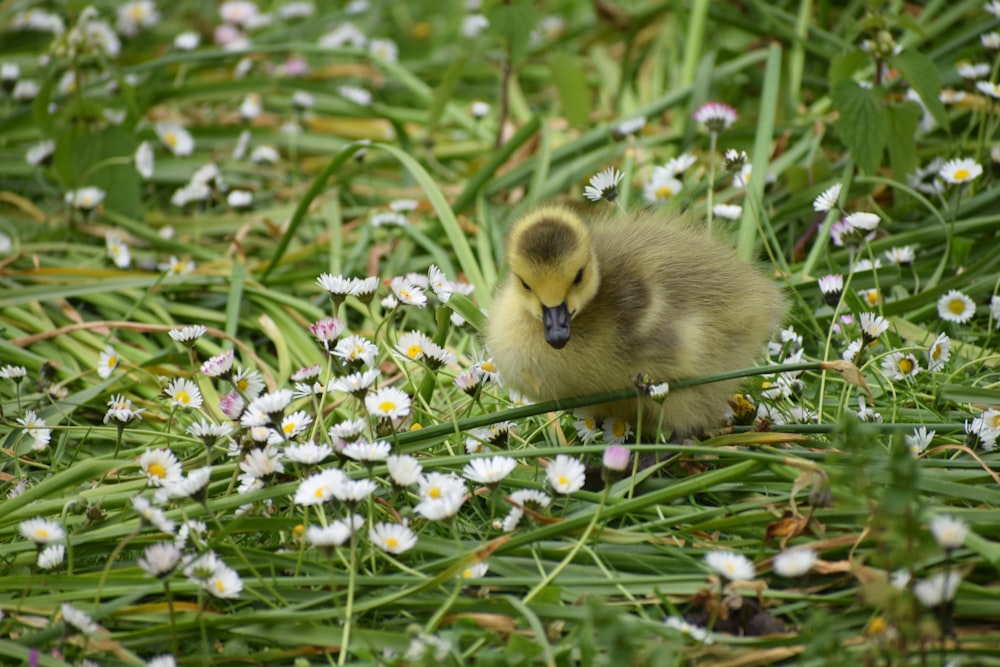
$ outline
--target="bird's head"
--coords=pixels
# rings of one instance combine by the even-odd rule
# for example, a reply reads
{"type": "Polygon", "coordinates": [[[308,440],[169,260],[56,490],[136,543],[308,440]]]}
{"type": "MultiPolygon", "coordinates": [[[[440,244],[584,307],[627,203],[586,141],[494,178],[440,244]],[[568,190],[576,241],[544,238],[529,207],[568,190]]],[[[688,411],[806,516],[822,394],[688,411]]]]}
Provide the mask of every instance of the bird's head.
{"type": "Polygon", "coordinates": [[[518,220],[511,229],[507,246],[508,268],[526,310],[543,322],[546,341],[556,349],[563,348],[570,339],[571,320],[596,294],[599,284],[598,269],[589,231],[580,218],[566,208],[546,207],[537,210],[518,220]]]}

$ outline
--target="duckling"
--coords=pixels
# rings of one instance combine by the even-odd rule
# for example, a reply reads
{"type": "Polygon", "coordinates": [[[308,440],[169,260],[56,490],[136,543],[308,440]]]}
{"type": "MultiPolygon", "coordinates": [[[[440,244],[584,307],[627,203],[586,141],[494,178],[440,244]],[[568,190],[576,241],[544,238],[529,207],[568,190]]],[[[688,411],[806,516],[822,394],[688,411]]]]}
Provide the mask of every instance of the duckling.
{"type": "MultiPolygon", "coordinates": [[[[658,382],[698,377],[749,366],[782,320],[786,306],[782,291],[757,268],[740,260],[732,250],[691,219],[663,219],[655,213],[631,214],[620,220],[602,219],[589,225],[567,207],[543,206],[517,220],[508,233],[506,256],[508,274],[495,295],[485,341],[504,382],[533,400],[543,401],[627,388],[636,374],[646,374],[658,382]]],[[[674,438],[695,436],[719,424],[738,381],[727,381],[671,390],[662,405],[650,397],[642,398],[643,433],[650,435],[669,430],[674,438]]],[[[589,414],[595,418],[618,417],[637,426],[638,400],[632,399],[592,407],[589,414]]]]}

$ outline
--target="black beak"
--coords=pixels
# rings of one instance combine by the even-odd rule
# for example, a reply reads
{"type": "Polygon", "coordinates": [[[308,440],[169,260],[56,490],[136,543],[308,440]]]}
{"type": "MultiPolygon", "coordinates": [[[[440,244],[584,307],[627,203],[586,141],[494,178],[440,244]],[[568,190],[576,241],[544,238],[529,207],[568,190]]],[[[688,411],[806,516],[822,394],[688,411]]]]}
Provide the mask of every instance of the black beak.
{"type": "Polygon", "coordinates": [[[555,307],[548,307],[543,305],[543,320],[546,342],[554,348],[559,349],[564,348],[570,337],[570,314],[565,303],[555,307]]]}

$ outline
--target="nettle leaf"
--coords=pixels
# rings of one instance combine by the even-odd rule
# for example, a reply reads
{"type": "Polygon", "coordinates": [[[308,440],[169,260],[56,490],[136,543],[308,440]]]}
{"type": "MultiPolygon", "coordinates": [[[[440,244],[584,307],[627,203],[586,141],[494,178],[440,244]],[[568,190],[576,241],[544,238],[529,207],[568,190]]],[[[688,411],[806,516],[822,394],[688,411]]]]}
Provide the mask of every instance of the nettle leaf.
{"type": "Polygon", "coordinates": [[[888,132],[886,111],[881,106],[878,94],[873,90],[862,87],[852,80],[844,79],[834,83],[832,90],[832,101],[839,115],[836,127],[839,135],[850,150],[859,166],[867,173],[874,173],[880,165],[883,151],[887,142],[888,132]]]}
{"type": "Polygon", "coordinates": [[[914,139],[919,121],[922,115],[922,111],[919,105],[912,101],[907,101],[900,104],[891,106],[886,109],[888,133],[887,144],[890,161],[895,177],[899,180],[904,180],[907,175],[913,173],[917,167],[916,143],[914,139]]]}
{"type": "Polygon", "coordinates": [[[889,59],[890,65],[897,70],[916,92],[939,126],[948,131],[949,125],[944,106],[939,97],[942,87],[941,81],[936,67],[932,61],[921,53],[911,49],[907,49],[889,59]]]}
{"type": "Polygon", "coordinates": [[[844,79],[851,79],[854,73],[860,69],[871,64],[872,60],[870,55],[859,49],[838,54],[832,58],[829,71],[829,78],[831,86],[844,79]]]}

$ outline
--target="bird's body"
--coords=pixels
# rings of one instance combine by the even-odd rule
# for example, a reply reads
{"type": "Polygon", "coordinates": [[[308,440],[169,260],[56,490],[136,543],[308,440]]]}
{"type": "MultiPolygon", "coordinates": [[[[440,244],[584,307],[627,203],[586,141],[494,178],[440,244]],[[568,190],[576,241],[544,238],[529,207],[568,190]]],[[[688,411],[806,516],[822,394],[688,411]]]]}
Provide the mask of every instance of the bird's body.
{"type": "MultiPolygon", "coordinates": [[[[587,225],[566,208],[544,206],[514,223],[507,240],[508,276],[496,292],[486,342],[505,383],[535,400],[549,400],[627,388],[638,373],[650,376],[656,382],[699,377],[749,366],[783,317],[786,304],[779,288],[756,268],[740,260],[723,242],[713,238],[701,224],[649,214],[631,215],[617,221],[603,220],[587,225]]],[[[693,436],[719,423],[736,382],[721,382],[672,390],[662,405],[650,398],[642,399],[643,428],[693,436]]],[[[636,425],[637,407],[635,399],[592,407],[594,417],[617,416],[636,425]]]]}

